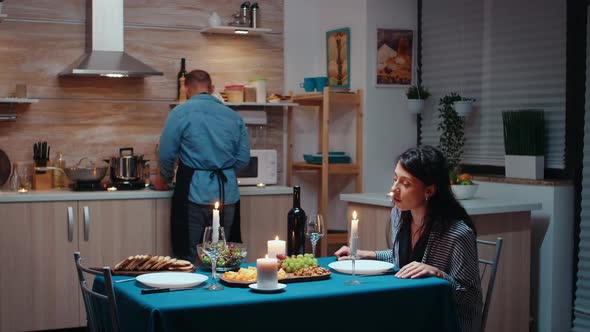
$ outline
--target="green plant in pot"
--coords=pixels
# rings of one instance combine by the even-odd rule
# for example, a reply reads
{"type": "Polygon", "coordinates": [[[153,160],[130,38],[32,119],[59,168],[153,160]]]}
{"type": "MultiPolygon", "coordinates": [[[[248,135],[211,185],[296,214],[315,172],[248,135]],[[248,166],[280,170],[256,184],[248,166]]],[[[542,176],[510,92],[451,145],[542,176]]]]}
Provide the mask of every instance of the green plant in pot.
{"type": "Polygon", "coordinates": [[[437,128],[441,133],[439,139],[439,148],[446,158],[451,172],[452,179],[457,177],[458,168],[462,158],[464,143],[465,145],[464,128],[464,123],[462,118],[457,113],[454,108],[454,102],[461,100],[461,96],[454,92],[439,99],[439,116],[440,122],[437,128]]]}
{"type": "Polygon", "coordinates": [[[454,106],[455,110],[459,116],[465,116],[472,112],[473,108],[473,104],[476,100],[473,98],[461,97],[460,99],[454,102],[454,106]]]}
{"type": "Polygon", "coordinates": [[[430,95],[430,92],[424,87],[420,85],[411,85],[406,92],[408,111],[413,114],[419,114],[423,110],[425,101],[430,95]]]}
{"type": "Polygon", "coordinates": [[[544,176],[544,160],[546,141],[546,130],[543,110],[527,109],[509,110],[502,112],[502,116],[504,133],[505,163],[506,177],[534,179],[542,179],[544,176]]]}

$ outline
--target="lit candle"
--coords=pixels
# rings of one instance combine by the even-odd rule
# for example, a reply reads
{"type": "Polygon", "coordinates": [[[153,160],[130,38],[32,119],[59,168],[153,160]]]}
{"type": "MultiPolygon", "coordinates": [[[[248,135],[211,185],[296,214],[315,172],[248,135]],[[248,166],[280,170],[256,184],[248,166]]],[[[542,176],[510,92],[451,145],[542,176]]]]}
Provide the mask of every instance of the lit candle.
{"type": "Polygon", "coordinates": [[[276,255],[285,255],[286,251],[286,241],[282,240],[281,239],[280,241],[278,236],[276,236],[275,240],[271,240],[267,241],[267,252],[269,257],[274,258],[278,256],[276,255]]]}
{"type": "Polygon", "coordinates": [[[214,208],[213,213],[212,228],[213,234],[212,239],[213,237],[213,242],[217,242],[218,240],[220,223],[219,218],[219,202],[216,202],[214,208]]]}
{"type": "Polygon", "coordinates": [[[274,289],[278,287],[278,276],[277,271],[278,263],[276,258],[269,258],[266,254],[265,258],[261,258],[257,259],[256,267],[257,269],[257,285],[259,289],[274,289]]]}
{"type": "Polygon", "coordinates": [[[358,234],[358,225],[357,212],[353,211],[351,223],[350,241],[350,245],[351,255],[356,255],[357,248],[358,234]]]}

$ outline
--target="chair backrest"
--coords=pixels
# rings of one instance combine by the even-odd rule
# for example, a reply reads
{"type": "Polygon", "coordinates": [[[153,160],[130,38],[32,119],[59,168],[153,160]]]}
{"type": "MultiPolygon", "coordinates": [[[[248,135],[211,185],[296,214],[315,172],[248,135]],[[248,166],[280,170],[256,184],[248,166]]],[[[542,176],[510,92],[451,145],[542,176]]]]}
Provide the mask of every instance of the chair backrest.
{"type": "Polygon", "coordinates": [[[487,275],[487,288],[485,294],[485,298],[483,306],[481,332],[485,330],[488,313],[492,297],[496,274],[501,252],[503,240],[502,238],[497,238],[496,241],[477,240],[478,247],[478,251],[480,254],[479,262],[480,268],[480,278],[483,286],[485,280],[484,279],[487,275]],[[486,259],[482,258],[482,252],[486,251],[485,247],[495,247],[495,250],[491,259],[486,259]]]}
{"type": "Polygon", "coordinates": [[[116,332],[120,331],[119,319],[114,290],[111,271],[110,267],[103,267],[101,271],[85,268],[81,263],[80,252],[75,252],[74,257],[78,275],[81,290],[86,310],[88,329],[93,332],[104,331],[112,331],[116,332]],[[89,288],[88,283],[85,277],[85,273],[95,276],[99,276],[104,278],[105,289],[104,294],[95,291],[89,288]]]}

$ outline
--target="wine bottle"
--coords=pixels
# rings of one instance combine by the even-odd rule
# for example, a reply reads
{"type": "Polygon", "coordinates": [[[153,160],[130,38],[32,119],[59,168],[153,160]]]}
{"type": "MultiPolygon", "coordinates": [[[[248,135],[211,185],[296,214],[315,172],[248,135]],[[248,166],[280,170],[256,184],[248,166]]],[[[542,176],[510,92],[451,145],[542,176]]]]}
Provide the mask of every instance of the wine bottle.
{"type": "Polygon", "coordinates": [[[304,254],[305,248],[305,231],[306,215],[300,204],[300,187],[296,185],[293,189],[293,207],[288,213],[288,225],[287,248],[287,255],[291,256],[292,255],[304,254]]]}
{"type": "Polygon", "coordinates": [[[177,98],[175,99],[179,100],[180,96],[181,88],[180,79],[186,75],[185,60],[185,58],[181,58],[181,67],[177,75],[177,98]]]}

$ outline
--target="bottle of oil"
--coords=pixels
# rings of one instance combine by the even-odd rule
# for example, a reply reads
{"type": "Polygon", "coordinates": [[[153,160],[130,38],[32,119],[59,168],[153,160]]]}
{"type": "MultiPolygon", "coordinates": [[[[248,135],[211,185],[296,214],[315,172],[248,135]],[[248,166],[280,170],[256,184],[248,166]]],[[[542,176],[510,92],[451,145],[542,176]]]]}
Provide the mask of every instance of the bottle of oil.
{"type": "Polygon", "coordinates": [[[65,160],[63,157],[63,152],[60,150],[58,150],[57,155],[57,159],[53,162],[53,166],[57,168],[53,170],[53,189],[66,189],[67,185],[66,178],[64,171],[66,164],[65,160]]]}
{"type": "Polygon", "coordinates": [[[181,99],[180,98],[181,90],[181,78],[184,78],[187,72],[186,71],[186,63],[185,58],[181,58],[181,66],[179,71],[177,75],[177,100],[181,99]]]}

